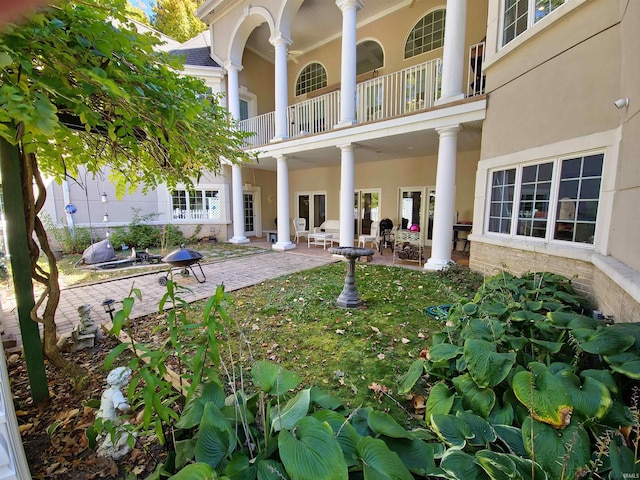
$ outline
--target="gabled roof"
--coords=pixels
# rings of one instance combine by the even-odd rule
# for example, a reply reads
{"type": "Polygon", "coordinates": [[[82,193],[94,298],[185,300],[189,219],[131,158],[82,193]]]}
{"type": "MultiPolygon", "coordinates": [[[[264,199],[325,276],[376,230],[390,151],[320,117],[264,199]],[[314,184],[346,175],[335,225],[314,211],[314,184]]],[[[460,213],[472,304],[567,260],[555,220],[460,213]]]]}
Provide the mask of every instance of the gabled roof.
{"type": "Polygon", "coordinates": [[[216,67],[220,67],[211,57],[210,53],[209,36],[209,32],[205,31],[188,40],[176,48],[169,50],[170,54],[178,56],[185,56],[185,65],[195,66],[216,67]]]}

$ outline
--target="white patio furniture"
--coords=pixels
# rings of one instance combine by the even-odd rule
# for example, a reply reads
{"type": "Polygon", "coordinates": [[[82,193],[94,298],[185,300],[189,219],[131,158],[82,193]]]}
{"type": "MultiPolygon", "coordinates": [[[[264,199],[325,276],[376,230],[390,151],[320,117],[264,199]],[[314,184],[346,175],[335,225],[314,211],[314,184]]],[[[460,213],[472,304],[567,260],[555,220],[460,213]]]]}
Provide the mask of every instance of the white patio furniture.
{"type": "Polygon", "coordinates": [[[301,237],[308,237],[309,232],[306,228],[306,218],[293,218],[294,233],[295,232],[294,240],[297,244],[301,237]]]}
{"type": "Polygon", "coordinates": [[[381,236],[379,234],[379,221],[372,221],[370,229],[370,233],[361,235],[358,238],[358,246],[363,248],[367,246],[368,243],[372,244],[374,249],[379,249],[379,244],[381,240],[381,236]]]}

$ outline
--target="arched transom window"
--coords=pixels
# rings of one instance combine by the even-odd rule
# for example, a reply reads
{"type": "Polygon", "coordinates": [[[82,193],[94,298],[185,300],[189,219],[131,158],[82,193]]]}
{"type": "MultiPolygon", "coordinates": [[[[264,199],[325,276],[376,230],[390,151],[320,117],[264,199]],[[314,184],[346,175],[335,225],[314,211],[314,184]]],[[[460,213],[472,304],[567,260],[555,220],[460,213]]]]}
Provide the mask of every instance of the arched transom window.
{"type": "Polygon", "coordinates": [[[325,68],[319,63],[311,63],[304,68],[300,74],[296,82],[295,93],[296,96],[302,95],[327,86],[327,76],[325,68]]]}
{"type": "Polygon", "coordinates": [[[405,46],[405,51],[404,58],[407,59],[420,54],[442,47],[444,42],[445,22],[445,8],[431,12],[418,21],[410,33],[405,46]]]}
{"type": "Polygon", "coordinates": [[[356,56],[357,58],[357,69],[356,74],[358,75],[381,68],[384,63],[384,56],[382,48],[378,42],[372,40],[368,40],[358,44],[356,56]]]}

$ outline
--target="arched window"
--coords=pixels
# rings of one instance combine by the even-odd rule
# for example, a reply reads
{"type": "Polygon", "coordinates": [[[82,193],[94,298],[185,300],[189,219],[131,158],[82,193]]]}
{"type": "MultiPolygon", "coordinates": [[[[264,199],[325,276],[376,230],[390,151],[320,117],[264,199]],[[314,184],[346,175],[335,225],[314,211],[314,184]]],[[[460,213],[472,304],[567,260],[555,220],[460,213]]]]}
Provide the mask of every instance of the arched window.
{"type": "Polygon", "coordinates": [[[404,58],[407,59],[420,54],[442,47],[444,42],[445,22],[445,10],[441,9],[429,13],[416,23],[409,36],[405,45],[405,51],[404,58]]]}
{"type": "Polygon", "coordinates": [[[357,45],[357,69],[356,74],[359,75],[382,67],[384,63],[384,56],[382,48],[376,41],[368,40],[357,45]]]}
{"type": "Polygon", "coordinates": [[[296,96],[302,95],[327,86],[327,76],[325,68],[319,63],[311,63],[304,68],[300,74],[296,82],[295,93],[296,96]]]}

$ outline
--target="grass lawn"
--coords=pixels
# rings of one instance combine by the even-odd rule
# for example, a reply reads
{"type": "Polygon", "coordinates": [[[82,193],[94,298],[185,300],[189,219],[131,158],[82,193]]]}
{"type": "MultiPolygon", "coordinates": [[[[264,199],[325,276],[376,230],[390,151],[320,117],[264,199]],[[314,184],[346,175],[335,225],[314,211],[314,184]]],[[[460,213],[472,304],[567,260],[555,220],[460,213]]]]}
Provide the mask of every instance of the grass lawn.
{"type": "MultiPolygon", "coordinates": [[[[303,386],[317,386],[353,407],[368,405],[388,409],[400,420],[405,420],[410,416],[399,407],[408,403],[395,395],[397,381],[427,344],[432,334],[441,328],[441,322],[431,318],[424,311],[426,307],[456,302],[461,296],[469,296],[481,283],[481,276],[459,267],[440,273],[429,273],[402,268],[367,264],[356,264],[356,283],[365,307],[354,309],[343,309],[336,306],[336,300],[342,289],[346,268],[343,262],[274,279],[246,289],[229,293],[230,300],[227,310],[229,317],[228,338],[220,347],[228,370],[241,368],[247,373],[254,360],[269,360],[295,372],[303,378],[303,386]],[[389,395],[374,391],[374,383],[386,387],[389,395]]],[[[199,320],[204,302],[197,302],[189,313],[194,324],[199,320]]],[[[185,342],[195,345],[203,341],[202,334],[189,330],[192,337],[185,337],[185,342]]],[[[161,319],[167,313],[148,319],[156,324],[167,325],[161,319]]],[[[136,321],[138,327],[149,332],[148,323],[136,321]]],[[[153,336],[157,337],[161,332],[156,331],[153,336]]]]}

